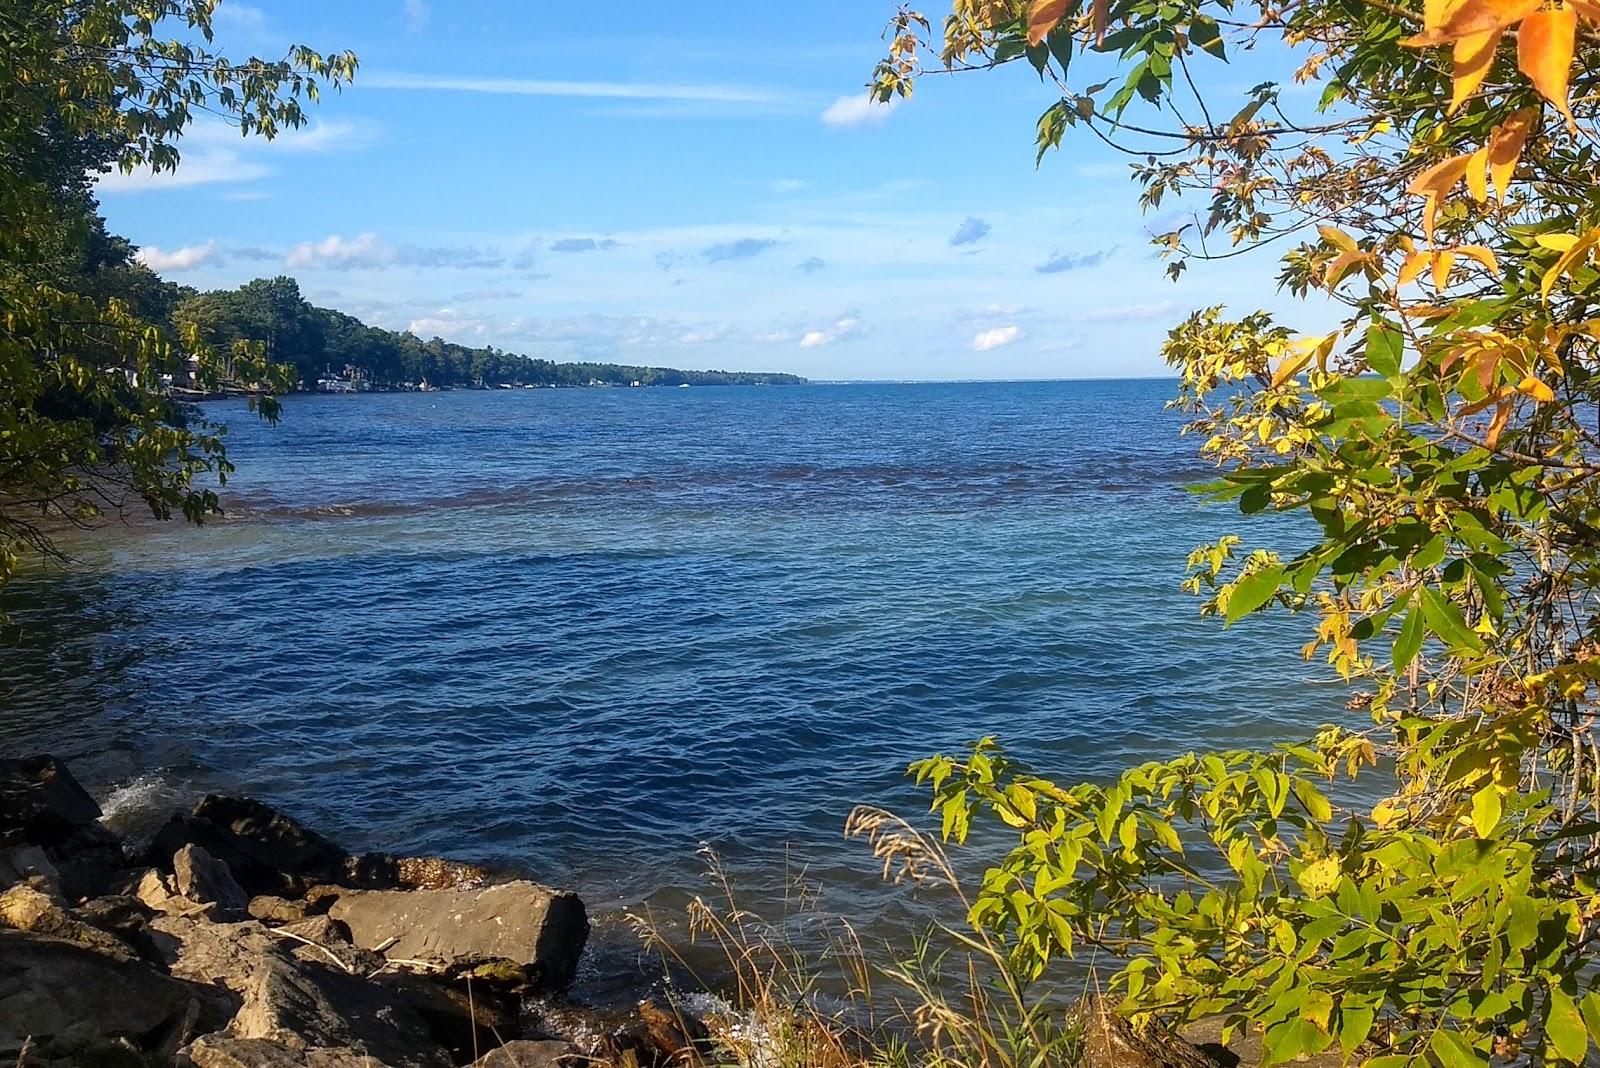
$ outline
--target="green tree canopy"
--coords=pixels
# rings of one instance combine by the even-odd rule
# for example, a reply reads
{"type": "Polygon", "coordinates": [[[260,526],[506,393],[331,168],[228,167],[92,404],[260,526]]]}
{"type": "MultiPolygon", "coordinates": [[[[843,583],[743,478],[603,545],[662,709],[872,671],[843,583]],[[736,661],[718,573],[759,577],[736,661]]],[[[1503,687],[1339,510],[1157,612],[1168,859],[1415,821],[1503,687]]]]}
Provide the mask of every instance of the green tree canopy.
{"type": "Polygon", "coordinates": [[[182,295],[133,260],[131,245],[108,234],[96,212],[92,183],[109,168],[171,170],[179,163],[177,143],[198,109],[220,114],[246,135],[268,137],[306,121],[301,102],[352,77],[357,63],[352,54],[325,55],[297,45],[281,58],[232,61],[213,49],[211,19],[218,0],[14,0],[0,15],[0,305],[0,587],[15,573],[25,552],[54,553],[53,529],[140,502],[162,519],[178,512],[195,522],[218,508],[214,491],[196,480],[205,473],[225,478],[229,467],[216,429],[190,420],[152,387],[185,351],[199,359],[201,379],[215,383],[225,374],[261,390],[260,411],[274,415],[270,392],[285,376],[256,346],[220,354],[191,336],[177,344],[160,326],[182,295]]]}

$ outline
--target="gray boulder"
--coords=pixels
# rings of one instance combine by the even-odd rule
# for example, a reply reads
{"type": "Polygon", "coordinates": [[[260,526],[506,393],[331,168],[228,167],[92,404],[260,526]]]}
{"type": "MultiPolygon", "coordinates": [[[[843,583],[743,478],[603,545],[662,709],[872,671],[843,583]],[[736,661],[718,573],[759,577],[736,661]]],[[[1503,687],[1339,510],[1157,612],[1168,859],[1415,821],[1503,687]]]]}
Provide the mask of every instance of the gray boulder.
{"type": "Polygon", "coordinates": [[[558,1040],[515,1040],[487,1054],[474,1063],[473,1068],[574,1068],[578,1065],[589,1063],[570,1043],[558,1040]]]}
{"type": "Polygon", "coordinates": [[[30,1036],[39,1046],[84,1046],[125,1039],[141,1051],[170,1054],[206,1019],[204,991],[127,956],[112,956],[72,942],[0,928],[0,1050],[16,1052],[30,1036]]]}
{"type": "Polygon", "coordinates": [[[179,895],[199,903],[216,905],[219,914],[232,917],[242,916],[246,911],[249,900],[225,863],[215,858],[202,847],[191,843],[178,850],[173,856],[174,884],[179,895]]]}
{"type": "Polygon", "coordinates": [[[224,1032],[202,1036],[180,1052],[178,1064],[186,1068],[385,1068],[365,1053],[349,1048],[292,1048],[283,1044],[262,1039],[242,1039],[224,1032]]]}
{"type": "MultiPolygon", "coordinates": [[[[284,1063],[309,1065],[355,1053],[392,1068],[429,1068],[452,1064],[452,1059],[436,1037],[432,1023],[410,1000],[382,983],[371,981],[359,969],[353,975],[344,961],[296,952],[305,945],[272,932],[258,922],[217,923],[201,917],[160,915],[149,926],[161,942],[172,975],[223,990],[236,1006],[226,1030],[230,1038],[263,1040],[301,1059],[284,1063]]],[[[263,1046],[252,1046],[200,1052],[217,1064],[227,1064],[226,1056],[263,1055],[263,1046]]],[[[271,1059],[241,1063],[278,1064],[271,1059]]],[[[190,1059],[202,1063],[191,1049],[190,1059]]]]}
{"type": "Polygon", "coordinates": [[[79,785],[65,766],[48,755],[0,760],[0,848],[7,854],[0,871],[24,865],[34,870],[24,874],[41,874],[58,882],[62,892],[70,901],[95,895],[105,887],[112,874],[126,862],[119,839],[99,823],[101,812],[95,800],[79,785]],[[54,871],[54,875],[40,866],[41,857],[54,871]]]}
{"type": "Polygon", "coordinates": [[[340,894],[328,914],[346,925],[356,946],[381,952],[392,961],[416,961],[454,971],[476,970],[481,965],[509,962],[527,984],[537,989],[560,990],[570,984],[590,929],[585,910],[578,896],[521,880],[474,890],[348,891],[340,894]]]}
{"type": "Polygon", "coordinates": [[[133,955],[131,948],[119,938],[85,921],[72,913],[61,899],[30,884],[17,884],[0,894],[0,926],[72,942],[110,956],[128,958],[133,955]]]}

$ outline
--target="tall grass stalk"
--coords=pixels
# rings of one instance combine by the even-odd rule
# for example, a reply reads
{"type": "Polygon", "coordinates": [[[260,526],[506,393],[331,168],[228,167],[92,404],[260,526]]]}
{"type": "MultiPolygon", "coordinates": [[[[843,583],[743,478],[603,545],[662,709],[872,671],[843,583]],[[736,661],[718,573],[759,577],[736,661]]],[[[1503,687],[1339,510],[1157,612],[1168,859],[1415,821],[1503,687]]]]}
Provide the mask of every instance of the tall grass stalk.
{"type": "MultiPolygon", "coordinates": [[[[1062,1000],[1032,986],[1011,965],[1006,951],[986,934],[937,922],[908,946],[888,947],[876,964],[848,919],[819,914],[816,896],[796,879],[775,922],[743,908],[719,856],[704,848],[714,894],[692,899],[686,909],[690,944],[711,946],[719,977],[702,977],[677,943],[654,920],[633,913],[628,919],[650,947],[725,1000],[727,1011],[704,1014],[712,1041],[703,1064],[770,1068],[1054,1068],[1079,1062],[1082,1032],[1062,1000]],[[789,933],[796,913],[808,915],[823,932],[821,949],[798,946],[789,933]]],[[[865,805],[850,813],[844,834],[869,845],[887,880],[916,887],[948,887],[963,920],[971,905],[942,845],[894,814],[865,805]]]]}

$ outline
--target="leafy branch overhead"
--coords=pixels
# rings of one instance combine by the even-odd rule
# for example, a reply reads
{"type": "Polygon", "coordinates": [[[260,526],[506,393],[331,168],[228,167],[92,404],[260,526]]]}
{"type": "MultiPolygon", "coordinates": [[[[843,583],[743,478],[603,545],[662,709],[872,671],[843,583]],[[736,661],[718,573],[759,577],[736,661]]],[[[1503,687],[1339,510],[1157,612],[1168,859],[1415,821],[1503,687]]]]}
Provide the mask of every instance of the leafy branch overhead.
{"type": "Polygon", "coordinates": [[[1293,546],[1251,548],[1234,535],[1194,550],[1186,585],[1225,626],[1253,626],[1258,612],[1287,611],[1306,620],[1304,653],[1345,685],[1348,703],[1314,739],[1259,751],[1187,755],[1129,770],[1115,782],[1063,786],[1013,763],[992,743],[914,766],[952,839],[991,816],[1017,837],[1008,857],[991,869],[970,921],[1007,942],[1018,965],[1038,976],[1086,947],[1120,962],[1113,984],[1134,1019],[1223,1016],[1230,1031],[1259,1030],[1269,1063],[1330,1049],[1377,1066],[1581,1062],[1600,1045],[1600,996],[1589,960],[1600,931],[1600,595],[1600,164],[1595,126],[1600,90],[1600,6],[1593,0],[1257,0],[956,0],[940,28],[910,9],[896,15],[872,86],[880,98],[910,94],[918,77],[1028,62],[1050,94],[1035,133],[1041,160],[1073,131],[1127,155],[1142,206],[1180,220],[1155,240],[1175,278],[1190,265],[1276,246],[1281,288],[1335,311],[1334,329],[1304,335],[1264,314],[1198,309],[1172,329],[1165,346],[1199,450],[1220,468],[1207,494],[1248,514],[1287,513],[1293,546]],[[1227,100],[1227,61],[1248,49],[1283,62],[1282,80],[1321,90],[1288,94],[1269,81],[1227,100]]]}
{"type": "Polygon", "coordinates": [[[351,53],[322,54],[298,45],[279,58],[235,61],[212,49],[212,20],[218,0],[15,0],[0,12],[0,276],[0,530],[0,587],[31,557],[58,555],[56,531],[131,507],[198,522],[220,509],[214,487],[230,473],[221,431],[172,403],[157,388],[162,375],[190,370],[201,389],[228,385],[253,391],[251,405],[271,419],[278,410],[271,394],[289,382],[288,371],[260,344],[207,345],[195,330],[163,328],[181,295],[133,259],[134,247],[106,232],[93,196],[94,179],[112,168],[170,170],[179,164],[178,140],[197,112],[205,111],[235,125],[242,136],[270,137],[306,121],[302,103],[351,79],[357,64],[351,53]]]}

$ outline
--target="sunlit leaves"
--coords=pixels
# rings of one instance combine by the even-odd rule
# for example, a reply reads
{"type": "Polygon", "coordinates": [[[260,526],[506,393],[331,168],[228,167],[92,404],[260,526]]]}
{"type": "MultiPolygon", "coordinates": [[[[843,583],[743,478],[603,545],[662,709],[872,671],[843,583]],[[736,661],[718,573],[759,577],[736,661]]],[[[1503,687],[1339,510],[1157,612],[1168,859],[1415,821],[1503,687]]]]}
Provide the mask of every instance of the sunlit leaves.
{"type": "Polygon", "coordinates": [[[1226,599],[1225,620],[1230,624],[1264,606],[1275,594],[1283,581],[1284,569],[1280,566],[1268,566],[1250,572],[1233,585],[1226,599]]]}
{"type": "Polygon", "coordinates": [[[1504,200],[1518,161],[1530,134],[1537,125],[1538,113],[1537,108],[1524,108],[1514,113],[1494,128],[1487,146],[1491,180],[1499,197],[1504,200]]]}
{"type": "Polygon", "coordinates": [[[1518,68],[1529,77],[1536,89],[1572,122],[1573,118],[1568,103],[1570,73],[1574,55],[1577,14],[1571,7],[1543,9],[1530,14],[1521,22],[1518,32],[1518,68]]]}
{"type": "Polygon", "coordinates": [[[1028,10],[1026,39],[1030,46],[1040,45],[1066,14],[1070,0],[1032,0],[1028,10]]]}
{"type": "MultiPolygon", "coordinates": [[[[1283,750],[1179,756],[1066,791],[1073,803],[1042,802],[995,877],[991,922],[1029,959],[1053,936],[1034,898],[999,893],[1050,886],[1077,943],[1128,963],[1113,981],[1131,1015],[1217,1016],[1260,1031],[1268,1063],[1333,1046],[1380,1067],[1581,1061],[1600,1032],[1600,997],[1589,991],[1587,947],[1599,939],[1600,755],[1593,733],[1600,693],[1600,464],[1600,430],[1593,417],[1600,380],[1600,205],[1594,198],[1595,149],[1586,132],[1543,118],[1600,96],[1597,0],[1426,0],[1418,5],[1308,3],[1254,11],[1119,1],[1103,49],[1121,58],[1103,106],[1075,107],[1105,87],[1062,87],[1060,115],[1040,124],[1041,149],[1083,124],[1110,141],[1172,109],[1183,122],[1149,134],[1134,174],[1147,210],[1185,209],[1162,243],[1180,255],[1221,256],[1260,241],[1285,249],[1280,282],[1295,295],[1319,291],[1340,319],[1298,334],[1268,315],[1198,310],[1173,327],[1165,346],[1200,454],[1222,470],[1202,492],[1248,516],[1275,515],[1251,533],[1293,531],[1251,553],[1231,534],[1194,550],[1184,586],[1226,624],[1274,608],[1306,613],[1306,658],[1325,651],[1330,677],[1347,682],[1350,735],[1283,750]],[[1321,125],[1298,121],[1270,84],[1201,109],[1176,100],[1175,61],[1209,50],[1208,17],[1222,27],[1274,28],[1309,55],[1296,75],[1323,81],[1321,125]],[[1317,789],[1314,780],[1371,767],[1371,790],[1317,789]]],[[[963,779],[963,805],[1014,825],[1021,812],[1004,786],[990,798],[963,779]]],[[[1085,43],[1096,21],[1067,10],[1059,27],[1085,43]]],[[[1020,4],[1004,37],[1024,32],[1020,4]]]]}

